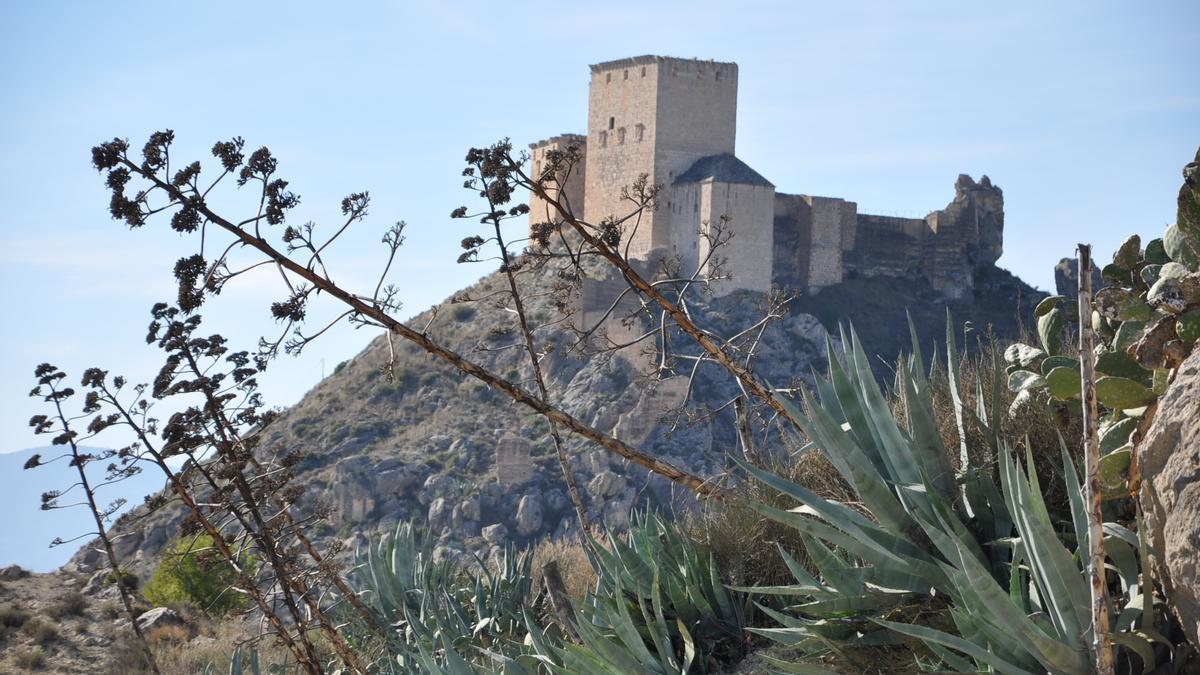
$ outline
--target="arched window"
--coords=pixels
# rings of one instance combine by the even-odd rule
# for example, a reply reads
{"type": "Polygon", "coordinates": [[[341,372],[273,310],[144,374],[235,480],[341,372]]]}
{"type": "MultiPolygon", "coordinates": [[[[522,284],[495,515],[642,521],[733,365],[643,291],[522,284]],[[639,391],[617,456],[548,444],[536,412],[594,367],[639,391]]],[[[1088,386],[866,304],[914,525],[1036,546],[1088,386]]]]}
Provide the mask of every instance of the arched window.
{"type": "Polygon", "coordinates": [[[607,131],[602,130],[599,135],[600,145],[602,147],[606,147],[607,145],[608,136],[607,131]]]}
{"type": "Polygon", "coordinates": [[[615,123],[615,117],[610,117],[608,121],[608,129],[610,130],[614,129],[615,123]]]}
{"type": "Polygon", "coordinates": [[[606,83],[611,83],[611,71],[610,73],[606,73],[606,83]]]}
{"type": "Polygon", "coordinates": [[[622,127],[617,130],[617,141],[618,145],[623,145],[625,142],[626,131],[625,127],[622,127]]]}
{"type": "Polygon", "coordinates": [[[639,123],[635,125],[635,142],[642,142],[644,138],[644,134],[645,126],[644,124],[639,123]]]}

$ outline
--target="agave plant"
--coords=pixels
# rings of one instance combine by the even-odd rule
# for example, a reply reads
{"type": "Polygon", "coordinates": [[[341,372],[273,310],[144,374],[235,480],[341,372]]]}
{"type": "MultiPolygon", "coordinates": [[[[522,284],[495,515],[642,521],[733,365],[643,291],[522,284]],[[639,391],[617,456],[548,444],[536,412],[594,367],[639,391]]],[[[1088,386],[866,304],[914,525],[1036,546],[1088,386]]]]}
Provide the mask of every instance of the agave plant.
{"type": "Polygon", "coordinates": [[[746,645],[745,627],[753,607],[747,594],[726,588],[711,556],[702,555],[688,536],[677,526],[649,512],[633,516],[626,536],[607,535],[606,546],[593,541],[588,552],[598,576],[596,591],[589,595],[578,612],[579,645],[567,645],[562,651],[561,672],[626,673],[630,672],[661,673],[708,672],[709,668],[734,661],[743,656],[746,645]]]}
{"type": "MultiPolygon", "coordinates": [[[[763,609],[782,625],[756,631],[784,643],[817,650],[834,643],[879,644],[902,634],[923,640],[945,668],[973,672],[983,668],[1008,673],[1082,673],[1090,671],[1088,593],[1079,555],[1062,542],[1074,540],[1076,550],[1087,550],[1085,516],[1076,471],[1064,449],[1063,472],[1071,499],[1072,525],[1062,537],[1045,503],[1032,462],[1016,460],[999,432],[998,396],[973,410],[965,407],[960,396],[953,335],[949,335],[946,376],[956,408],[962,465],[956,473],[933,420],[932,387],[917,344],[897,375],[898,394],[904,406],[904,424],[898,422],[875,379],[858,338],[851,329],[844,361],[829,347],[829,379],[817,381],[816,395],[804,394],[805,411],[791,410],[812,440],[859,495],[859,508],[833,501],[745,463],[745,471],[801,503],[787,511],[760,504],[755,509],[802,532],[815,576],[788,557],[797,583],[783,587],[747,589],[799,598],[789,613],[763,609]],[[890,611],[907,601],[947,600],[953,625],[940,628],[884,619],[890,611]],[[969,463],[984,449],[968,447],[967,421],[981,430],[999,461],[1000,486],[985,467],[969,463]]],[[[1157,654],[1153,643],[1166,641],[1153,630],[1152,597],[1138,576],[1137,537],[1115,523],[1104,524],[1109,560],[1121,578],[1114,641],[1138,655],[1144,667],[1153,667],[1157,654]]],[[[996,365],[993,383],[1001,379],[996,365]]]]}
{"type": "Polygon", "coordinates": [[[430,540],[420,535],[411,523],[402,522],[392,534],[381,537],[360,554],[355,576],[363,599],[376,617],[376,624],[389,627],[384,640],[387,658],[379,660],[380,672],[442,672],[432,667],[451,667],[460,651],[475,659],[480,652],[496,657],[515,656],[529,651],[524,645],[525,613],[540,606],[540,600],[532,584],[532,554],[508,549],[493,568],[481,561],[471,568],[450,560],[434,561],[430,540]]]}

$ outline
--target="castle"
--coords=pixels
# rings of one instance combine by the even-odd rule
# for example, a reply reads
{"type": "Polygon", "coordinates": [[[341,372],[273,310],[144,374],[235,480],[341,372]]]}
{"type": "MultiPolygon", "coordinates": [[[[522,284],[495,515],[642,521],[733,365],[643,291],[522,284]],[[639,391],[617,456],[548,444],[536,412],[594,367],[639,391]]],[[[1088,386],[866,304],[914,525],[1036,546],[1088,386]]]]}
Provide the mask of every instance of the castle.
{"type": "MultiPolygon", "coordinates": [[[[738,290],[766,291],[774,284],[814,292],[853,276],[922,277],[946,297],[957,298],[971,293],[975,268],[993,265],[1002,253],[1003,195],[984,175],[978,183],[960,174],[951,204],[922,218],[902,218],[858,213],[857,204],[846,199],[783,193],[735,155],[738,64],[654,56],[641,56],[591,65],[587,135],[563,134],[530,145],[532,168],[538,174],[548,152],[574,146],[583,153],[582,165],[563,178],[562,196],[586,221],[594,224],[632,210],[621,193],[643,174],[662,188],[655,208],[644,213],[636,228],[625,228],[630,258],[649,261],[668,255],[678,260],[684,273],[706,275],[717,256],[709,256],[707,231],[719,226],[734,235],[718,253],[730,278],[713,282],[714,292],[722,295],[738,290]]],[[[535,197],[530,202],[530,225],[560,220],[545,202],[535,197]]]]}

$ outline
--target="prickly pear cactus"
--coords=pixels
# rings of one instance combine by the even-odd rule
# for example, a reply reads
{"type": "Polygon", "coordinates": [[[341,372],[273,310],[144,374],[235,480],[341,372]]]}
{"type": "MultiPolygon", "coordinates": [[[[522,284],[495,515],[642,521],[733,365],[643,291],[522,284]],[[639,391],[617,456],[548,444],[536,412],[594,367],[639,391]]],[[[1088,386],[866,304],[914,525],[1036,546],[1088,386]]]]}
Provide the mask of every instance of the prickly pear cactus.
{"type": "MultiPolygon", "coordinates": [[[[1177,218],[1161,239],[1152,240],[1143,245],[1137,234],[1127,239],[1100,272],[1107,286],[1094,296],[1091,323],[1097,338],[1095,360],[1097,401],[1102,405],[1100,450],[1111,457],[1105,460],[1110,468],[1126,466],[1139,422],[1153,411],[1152,403],[1165,391],[1176,369],[1196,347],[1200,334],[1200,149],[1195,160],[1183,169],[1184,183],[1179,192],[1177,218]]],[[[1079,361],[1071,355],[1063,332],[1076,329],[1077,313],[1064,296],[1053,296],[1040,303],[1034,311],[1040,345],[1013,344],[1005,353],[1011,390],[1019,392],[1013,406],[1046,405],[1058,408],[1078,409],[1081,392],[1079,361]]]]}

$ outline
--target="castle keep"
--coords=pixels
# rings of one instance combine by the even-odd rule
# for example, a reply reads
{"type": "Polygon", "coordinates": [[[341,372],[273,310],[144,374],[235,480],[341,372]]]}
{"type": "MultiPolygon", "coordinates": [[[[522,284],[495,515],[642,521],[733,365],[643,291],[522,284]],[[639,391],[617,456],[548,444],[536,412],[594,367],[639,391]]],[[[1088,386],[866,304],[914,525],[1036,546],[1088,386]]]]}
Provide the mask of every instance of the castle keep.
{"type": "MultiPolygon", "coordinates": [[[[737,64],[654,56],[641,56],[592,65],[586,135],[564,134],[531,145],[531,160],[537,173],[548,151],[576,146],[585,159],[565,180],[562,199],[593,225],[609,217],[627,215],[633,206],[622,198],[622,191],[644,174],[661,189],[655,208],[624,228],[631,258],[649,261],[661,256],[677,257],[684,273],[707,274],[710,263],[704,232],[720,226],[734,236],[720,251],[729,278],[713,284],[718,295],[740,290],[767,291],[774,283],[813,292],[853,275],[922,277],[948,298],[971,293],[975,268],[994,264],[1002,253],[1003,193],[985,176],[977,183],[965,175],[958,176],[951,204],[922,218],[899,218],[858,213],[856,203],[843,199],[776,192],[774,185],[735,156],[738,68],[737,64]]],[[[531,203],[530,224],[558,221],[548,205],[535,197],[531,203]]]]}

